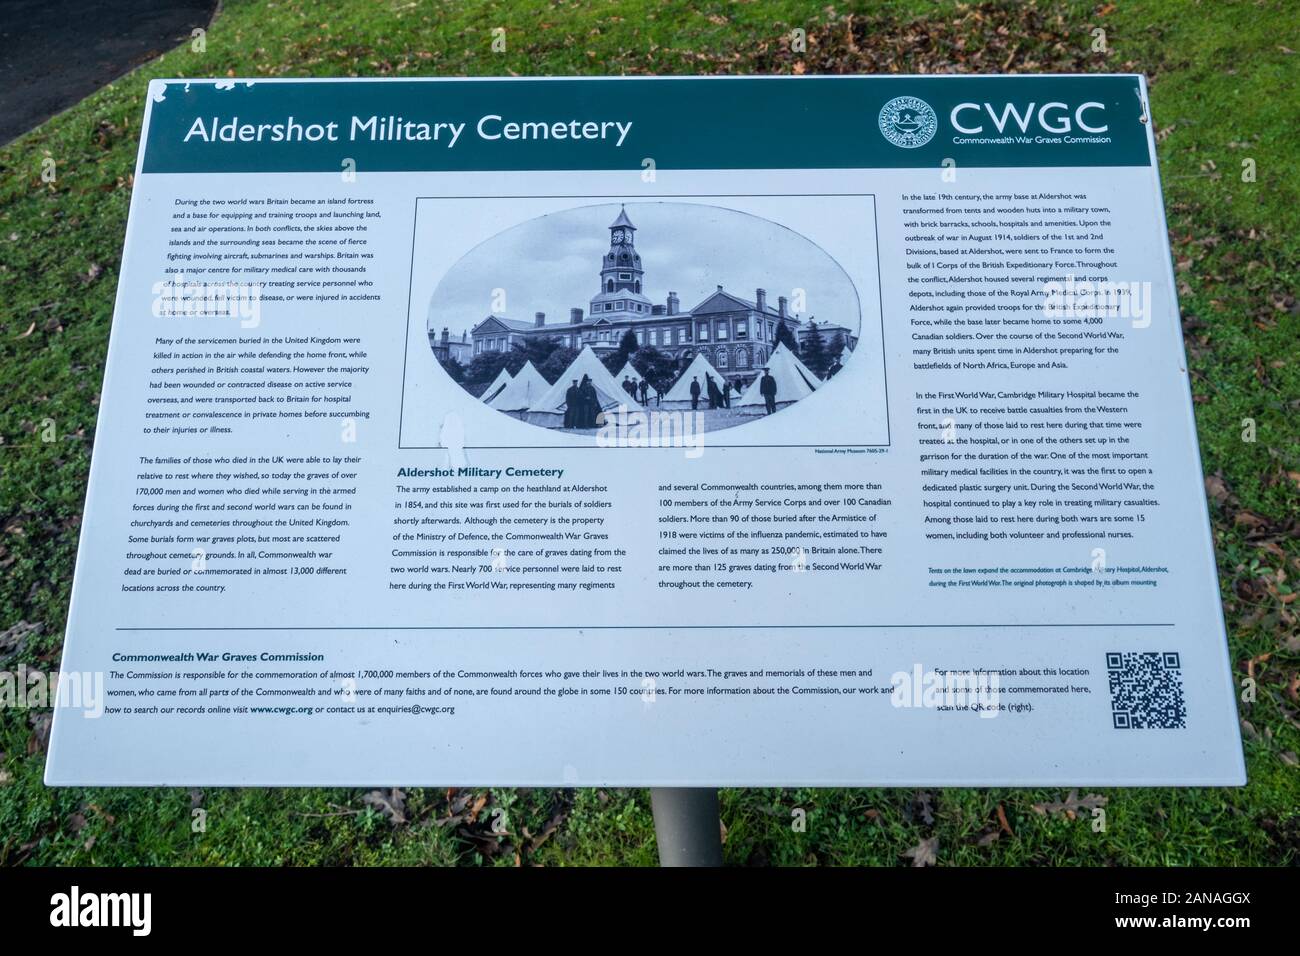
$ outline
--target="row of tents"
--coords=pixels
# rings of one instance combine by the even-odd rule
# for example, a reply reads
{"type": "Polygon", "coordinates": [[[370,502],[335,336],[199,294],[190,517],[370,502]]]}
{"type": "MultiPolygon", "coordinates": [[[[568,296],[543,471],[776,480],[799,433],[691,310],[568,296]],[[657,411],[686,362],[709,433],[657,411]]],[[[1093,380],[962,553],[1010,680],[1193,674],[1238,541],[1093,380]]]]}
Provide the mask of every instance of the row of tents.
{"type": "MultiPolygon", "coordinates": [[[[617,376],[611,374],[590,347],[586,346],[554,384],[548,383],[529,361],[513,377],[504,369],[480,397],[490,407],[538,425],[554,427],[563,423],[566,407],[566,392],[573,382],[589,378],[597,394],[601,410],[606,411],[622,405],[638,408],[643,407],[623,387],[623,382],[630,378],[639,387],[643,377],[629,361],[617,376]]],[[[765,366],[777,383],[776,404],[779,409],[814,392],[822,383],[783,343],[772,354],[765,366]]],[[[706,375],[720,386],[724,379],[702,355],[697,355],[659,402],[652,386],[648,393],[655,407],[674,409],[691,408],[690,388],[693,380],[699,383],[702,401],[707,401],[706,375]]],[[[731,407],[765,406],[765,400],[760,389],[761,371],[733,403],[731,407]]]]}

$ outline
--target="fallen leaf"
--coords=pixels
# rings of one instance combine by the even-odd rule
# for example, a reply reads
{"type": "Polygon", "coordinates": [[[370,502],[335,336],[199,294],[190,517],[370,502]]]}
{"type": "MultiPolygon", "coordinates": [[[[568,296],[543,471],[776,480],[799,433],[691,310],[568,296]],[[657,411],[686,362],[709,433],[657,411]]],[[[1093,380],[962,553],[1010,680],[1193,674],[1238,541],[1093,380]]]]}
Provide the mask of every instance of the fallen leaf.
{"type": "Polygon", "coordinates": [[[1205,485],[1207,496],[1216,503],[1221,504],[1227,501],[1232,496],[1225,483],[1219,474],[1210,475],[1205,478],[1205,485]]]}
{"type": "Polygon", "coordinates": [[[907,858],[912,858],[912,867],[922,867],[936,864],[939,841],[938,836],[932,836],[921,840],[919,844],[902,855],[907,858]]]}
{"type": "Polygon", "coordinates": [[[33,729],[27,745],[28,756],[46,752],[48,746],[52,717],[51,713],[35,712],[31,715],[30,722],[33,729]]]}
{"type": "Polygon", "coordinates": [[[1033,804],[1031,808],[1042,815],[1063,814],[1074,820],[1079,810],[1089,810],[1106,806],[1107,798],[1097,794],[1089,794],[1080,799],[1077,790],[1071,790],[1064,801],[1033,804]]]}
{"type": "Polygon", "coordinates": [[[1239,511],[1234,517],[1234,524],[1241,525],[1251,528],[1255,528],[1262,527],[1267,525],[1267,521],[1259,516],[1247,511],[1239,511]]]}
{"type": "Polygon", "coordinates": [[[22,620],[0,633],[0,661],[4,661],[21,651],[28,637],[39,633],[44,628],[42,623],[29,623],[22,620]]]}
{"type": "Polygon", "coordinates": [[[366,793],[362,798],[362,802],[386,815],[394,826],[406,824],[405,805],[406,794],[399,788],[386,789],[382,788],[366,793]]]}
{"type": "Polygon", "coordinates": [[[534,852],[544,844],[556,831],[564,819],[563,813],[557,812],[547,822],[540,833],[531,838],[528,847],[529,852],[534,852]]]}
{"type": "Polygon", "coordinates": [[[916,792],[914,799],[915,809],[925,824],[930,825],[934,824],[933,803],[933,796],[929,791],[921,790],[916,792]]]}
{"type": "Polygon", "coordinates": [[[470,822],[476,822],[479,814],[487,803],[489,796],[485,793],[477,797],[467,813],[467,817],[470,822]]]}

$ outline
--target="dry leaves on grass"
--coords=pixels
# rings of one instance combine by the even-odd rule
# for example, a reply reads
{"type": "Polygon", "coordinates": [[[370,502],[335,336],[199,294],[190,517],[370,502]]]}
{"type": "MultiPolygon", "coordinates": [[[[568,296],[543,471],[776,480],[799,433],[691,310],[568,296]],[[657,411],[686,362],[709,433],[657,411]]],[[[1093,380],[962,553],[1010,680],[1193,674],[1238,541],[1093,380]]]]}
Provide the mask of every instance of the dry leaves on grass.
{"type": "Polygon", "coordinates": [[[755,72],[834,73],[905,73],[1094,72],[1100,64],[1117,72],[1137,65],[1130,62],[1121,63],[1107,55],[1100,60],[1090,47],[1092,24],[1069,19],[1060,11],[1040,8],[1032,3],[983,2],[959,5],[952,17],[921,14],[901,24],[895,15],[851,13],[838,16],[828,7],[829,21],[807,30],[805,51],[794,51],[788,35],[775,42],[757,44],[754,63],[755,72]]]}
{"type": "Polygon", "coordinates": [[[1221,506],[1236,502],[1236,500],[1229,490],[1221,472],[1206,476],[1205,485],[1207,496],[1214,504],[1221,506]]]}
{"type": "Polygon", "coordinates": [[[998,841],[1003,834],[1012,837],[1016,836],[1007,818],[1003,804],[999,803],[996,809],[996,824],[991,824],[984,829],[975,840],[976,844],[980,846],[988,846],[998,841]]]}
{"type": "Polygon", "coordinates": [[[39,634],[43,628],[43,622],[31,623],[24,621],[19,622],[0,633],[0,662],[6,661],[10,658],[22,652],[28,637],[39,634]]]}
{"type": "Polygon", "coordinates": [[[448,813],[432,822],[439,827],[451,827],[476,823],[479,814],[488,802],[488,793],[478,794],[471,790],[458,791],[450,789],[445,793],[449,804],[448,813]]]}
{"type": "MultiPolygon", "coordinates": [[[[1234,630],[1263,626],[1280,635],[1280,646],[1292,650],[1300,641],[1294,635],[1296,618],[1288,606],[1296,602],[1295,586],[1289,582],[1286,567],[1289,557],[1286,545],[1300,537],[1300,523],[1294,519],[1273,520],[1242,508],[1219,472],[1205,477],[1206,496],[1216,508],[1215,527],[1227,525],[1238,530],[1246,545],[1262,553],[1259,560],[1248,567],[1245,562],[1238,564],[1231,579],[1233,591],[1240,604],[1230,600],[1224,606],[1230,616],[1241,609],[1243,616],[1233,619],[1234,630]],[[1283,567],[1273,567],[1270,558],[1282,563],[1283,567]]],[[[1283,484],[1292,481],[1289,473],[1279,467],[1272,471],[1266,483],[1283,484]]]]}
{"type": "Polygon", "coordinates": [[[1107,803],[1107,798],[1095,793],[1079,798],[1077,789],[1072,789],[1063,801],[1032,804],[1032,809],[1042,815],[1055,815],[1062,814],[1071,820],[1075,820],[1081,811],[1090,811],[1096,808],[1104,807],[1107,803]]]}
{"type": "Polygon", "coordinates": [[[912,860],[912,867],[932,866],[937,864],[937,855],[939,844],[939,839],[936,835],[922,839],[914,848],[904,852],[903,856],[912,860]]]}
{"type": "Polygon", "coordinates": [[[394,826],[404,825],[407,821],[406,812],[406,792],[400,788],[393,788],[389,789],[381,788],[366,793],[361,799],[364,804],[375,809],[385,815],[394,826]]]}
{"type": "MultiPolygon", "coordinates": [[[[558,799],[551,809],[550,815],[540,831],[534,834],[523,821],[507,819],[503,811],[495,810],[490,814],[485,813],[491,798],[491,793],[452,789],[445,792],[446,813],[429,821],[432,826],[453,830],[458,838],[473,846],[478,855],[488,859],[505,856],[512,859],[516,866],[533,865],[529,857],[555,836],[567,819],[570,807],[564,799],[558,799]]],[[[603,802],[609,798],[601,791],[597,795],[603,802]]]]}
{"type": "Polygon", "coordinates": [[[33,712],[29,719],[32,730],[27,746],[27,752],[30,757],[47,751],[52,720],[52,714],[48,712],[33,712]]]}
{"type": "Polygon", "coordinates": [[[531,835],[527,827],[522,828],[522,835],[528,840],[527,849],[529,853],[536,851],[557,831],[565,819],[565,814],[561,811],[557,811],[550,818],[539,833],[535,835],[531,835]]]}
{"type": "Polygon", "coordinates": [[[927,825],[933,825],[935,819],[934,812],[934,797],[932,793],[926,790],[918,790],[914,795],[912,807],[914,817],[918,818],[927,825]]]}

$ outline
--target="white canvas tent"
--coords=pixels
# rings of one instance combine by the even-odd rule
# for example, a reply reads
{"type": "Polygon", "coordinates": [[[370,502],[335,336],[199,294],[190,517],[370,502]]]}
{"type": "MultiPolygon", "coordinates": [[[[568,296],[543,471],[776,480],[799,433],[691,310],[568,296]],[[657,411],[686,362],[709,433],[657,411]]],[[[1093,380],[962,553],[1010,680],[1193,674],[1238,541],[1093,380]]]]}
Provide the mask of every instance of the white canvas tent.
{"type": "Polygon", "coordinates": [[[529,360],[502,390],[488,403],[491,407],[504,412],[523,412],[530,408],[551,386],[529,360]]]}
{"type": "Polygon", "coordinates": [[[796,353],[789,350],[784,344],[780,344],[776,351],[785,351],[796,368],[814,390],[822,384],[822,380],[803,363],[796,353]]]}
{"type": "Polygon", "coordinates": [[[505,367],[503,367],[496,378],[481,395],[480,399],[486,403],[489,403],[511,382],[512,378],[505,367]]]}
{"type": "Polygon", "coordinates": [[[835,361],[839,364],[828,368],[826,376],[822,381],[828,381],[830,378],[839,373],[852,357],[852,348],[846,343],[841,353],[835,361]]]}
{"type": "MultiPolygon", "coordinates": [[[[764,366],[776,381],[777,389],[775,400],[778,408],[803,398],[815,391],[822,383],[783,343],[772,354],[764,366]]],[[[763,375],[761,371],[734,405],[740,406],[765,406],[765,401],[760,389],[763,375]]]]}
{"type": "Polygon", "coordinates": [[[565,371],[529,409],[526,418],[528,422],[549,427],[562,426],[566,409],[566,392],[575,379],[580,383],[584,376],[589,377],[596,391],[600,410],[607,410],[623,405],[640,408],[639,403],[633,401],[614,378],[589,346],[585,346],[565,371]]]}
{"type": "Polygon", "coordinates": [[[697,354],[692,362],[663,397],[662,405],[672,407],[689,407],[691,402],[690,385],[693,378],[698,380],[700,388],[700,402],[707,406],[707,386],[706,375],[711,376],[718,388],[722,388],[723,378],[701,354],[697,354]]]}
{"type": "MultiPolygon", "coordinates": [[[[630,377],[633,381],[639,385],[644,378],[635,368],[629,360],[622,369],[615,377],[616,381],[621,385],[625,379],[630,377]]],[[[654,399],[658,394],[652,385],[648,387],[647,395],[648,399],[654,399]]]]}

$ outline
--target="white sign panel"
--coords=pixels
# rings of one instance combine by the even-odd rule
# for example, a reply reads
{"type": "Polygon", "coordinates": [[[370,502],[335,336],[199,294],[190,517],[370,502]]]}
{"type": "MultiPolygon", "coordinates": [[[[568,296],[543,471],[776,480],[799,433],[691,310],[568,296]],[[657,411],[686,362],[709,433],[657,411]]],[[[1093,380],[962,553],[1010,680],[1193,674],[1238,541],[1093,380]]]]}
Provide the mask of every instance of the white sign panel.
{"type": "Polygon", "coordinates": [[[77,567],[47,779],[50,784],[940,785],[1243,784],[1244,768],[1146,95],[1140,76],[428,81],[154,81],[146,111],[77,567]]]}

